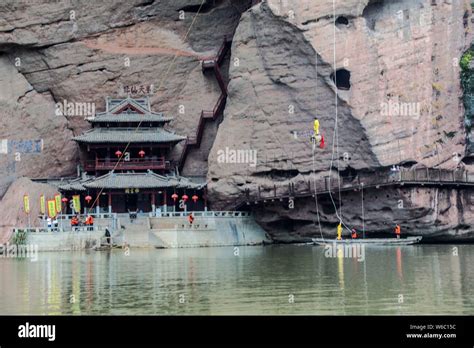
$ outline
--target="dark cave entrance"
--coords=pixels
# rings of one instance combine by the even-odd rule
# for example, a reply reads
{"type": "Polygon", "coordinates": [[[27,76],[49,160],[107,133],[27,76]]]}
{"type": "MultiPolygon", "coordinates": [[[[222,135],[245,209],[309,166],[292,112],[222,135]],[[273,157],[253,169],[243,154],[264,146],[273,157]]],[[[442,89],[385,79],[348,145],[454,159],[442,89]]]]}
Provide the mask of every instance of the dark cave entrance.
{"type": "Polygon", "coordinates": [[[339,16],[336,20],[336,26],[347,26],[349,25],[349,21],[347,17],[343,16],[339,16]]]}
{"type": "Polygon", "coordinates": [[[342,178],[349,179],[354,179],[357,177],[358,173],[359,172],[355,169],[349,166],[347,166],[347,168],[339,172],[342,178]]]}
{"type": "Polygon", "coordinates": [[[351,74],[348,70],[344,69],[340,69],[333,73],[332,73],[330,77],[335,84],[338,89],[343,90],[350,90],[351,86],[350,80],[351,74]]]}

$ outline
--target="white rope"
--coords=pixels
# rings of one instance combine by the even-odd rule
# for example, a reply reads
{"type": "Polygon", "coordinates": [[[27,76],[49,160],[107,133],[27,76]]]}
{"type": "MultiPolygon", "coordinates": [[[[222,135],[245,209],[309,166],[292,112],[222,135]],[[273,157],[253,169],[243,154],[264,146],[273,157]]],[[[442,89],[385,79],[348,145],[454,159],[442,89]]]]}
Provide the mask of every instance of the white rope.
{"type": "Polygon", "coordinates": [[[318,224],[321,237],[324,241],[324,237],[322,233],[319,210],[317,194],[316,182],[315,173],[315,142],[313,142],[312,151],[312,161],[313,177],[314,195],[315,199],[315,203],[317,215],[318,224]]]}
{"type": "MultiPolygon", "coordinates": [[[[315,204],[317,216],[318,225],[321,237],[324,241],[324,237],[322,231],[320,217],[318,200],[317,195],[316,177],[315,172],[316,172],[315,163],[315,155],[316,143],[313,139],[312,144],[312,170],[313,180],[314,192],[315,204]]],[[[315,86],[315,90],[317,96],[318,69],[318,58],[316,53],[315,67],[316,73],[315,86]]]]}
{"type": "Polygon", "coordinates": [[[362,200],[361,198],[362,206],[362,221],[363,235],[364,240],[365,238],[365,225],[364,208],[364,185],[362,182],[361,188],[362,200]]]}
{"type": "MultiPolygon", "coordinates": [[[[339,223],[343,225],[346,229],[350,231],[350,229],[344,222],[342,218],[342,210],[341,187],[341,183],[339,171],[339,157],[338,134],[337,130],[338,126],[338,90],[336,84],[335,92],[335,124],[333,134],[333,139],[331,159],[329,171],[329,194],[330,198],[335,210],[336,215],[339,220],[339,223]],[[331,191],[331,184],[332,170],[334,161],[334,157],[335,151],[337,154],[338,184],[339,208],[339,213],[333,197],[331,191]]],[[[336,19],[335,4],[335,0],[333,0],[333,5],[334,29],[333,33],[334,47],[333,58],[334,76],[335,82],[337,81],[336,58],[336,19]]]]}

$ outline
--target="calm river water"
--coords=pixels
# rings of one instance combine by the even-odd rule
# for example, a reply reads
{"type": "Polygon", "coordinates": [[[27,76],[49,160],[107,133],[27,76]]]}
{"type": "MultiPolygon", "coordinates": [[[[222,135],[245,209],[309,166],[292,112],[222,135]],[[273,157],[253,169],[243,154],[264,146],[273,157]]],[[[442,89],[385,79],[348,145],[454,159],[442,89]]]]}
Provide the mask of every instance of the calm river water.
{"type": "Polygon", "coordinates": [[[324,247],[305,245],[275,245],[273,246],[204,248],[164,250],[131,250],[127,256],[123,250],[79,252],[60,252],[40,253],[36,262],[30,260],[0,258],[0,314],[173,314],[184,315],[199,314],[206,315],[229,314],[308,314],[312,315],[391,314],[474,314],[474,245],[427,245],[396,247],[366,247],[364,263],[355,258],[326,257],[324,247]]]}

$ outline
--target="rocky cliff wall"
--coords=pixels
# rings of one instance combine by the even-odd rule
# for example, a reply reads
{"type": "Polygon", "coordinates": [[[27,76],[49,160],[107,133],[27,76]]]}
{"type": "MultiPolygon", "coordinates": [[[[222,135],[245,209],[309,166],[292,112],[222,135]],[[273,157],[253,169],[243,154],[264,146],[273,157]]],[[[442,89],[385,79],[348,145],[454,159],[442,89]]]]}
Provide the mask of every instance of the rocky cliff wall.
{"type": "MultiPolygon", "coordinates": [[[[284,0],[267,0],[241,15],[250,6],[251,0],[208,0],[203,2],[201,14],[193,21],[202,0],[153,1],[147,0],[89,2],[85,0],[73,1],[22,1],[6,0],[0,6],[0,102],[2,106],[0,138],[16,140],[43,139],[43,152],[22,155],[18,161],[14,154],[0,155],[0,197],[14,179],[23,176],[38,177],[74,175],[78,159],[77,145],[69,139],[89,127],[83,115],[56,115],[54,105],[59,102],[94,103],[96,110],[103,110],[105,96],[125,96],[129,87],[154,87],[150,95],[153,109],[175,117],[170,127],[184,135],[194,135],[202,109],[212,109],[220,94],[214,75],[201,74],[200,59],[217,53],[223,35],[236,30],[229,67],[229,94],[223,122],[218,129],[216,123],[206,128],[201,149],[192,151],[184,169],[185,174],[208,174],[210,199],[216,209],[237,199],[245,189],[296,181],[314,171],[316,176],[346,174],[398,164],[453,168],[465,154],[465,133],[459,60],[472,41],[472,12],[469,0],[284,0]],[[325,149],[316,149],[314,163],[309,138],[313,117],[319,117],[326,144],[325,149]],[[238,151],[237,158],[232,156],[232,150],[238,151]]],[[[298,211],[286,212],[285,207],[271,207],[258,213],[260,222],[268,227],[291,225],[292,235],[308,236],[310,225],[314,223],[313,205],[301,202],[298,211]]],[[[462,219],[446,220],[442,228],[444,232],[470,220],[469,209],[463,208],[462,219]]],[[[385,218],[406,218],[388,211],[393,201],[375,204],[373,209],[386,209],[385,218]]],[[[356,207],[350,208],[343,195],[347,219],[357,225],[356,207]]],[[[325,224],[329,230],[336,219],[328,211],[325,224]]],[[[372,226],[381,227],[375,212],[372,226]]],[[[461,208],[452,202],[448,211],[461,208]]],[[[181,150],[179,145],[173,155],[177,159],[181,150]]],[[[436,194],[427,190],[429,198],[436,194]]]]}
{"type": "MultiPolygon", "coordinates": [[[[387,0],[369,0],[339,1],[323,1],[278,1],[268,0],[245,13],[237,29],[232,50],[231,66],[229,92],[224,122],[220,128],[209,158],[209,188],[212,201],[230,205],[246,189],[255,190],[257,185],[271,188],[274,184],[284,186],[314,171],[318,175],[355,175],[357,171],[397,165],[454,168],[465,155],[466,135],[460,76],[460,59],[472,40],[471,5],[469,1],[387,0]],[[258,163],[226,163],[219,156],[225,148],[256,151],[258,163]],[[312,148],[307,133],[312,131],[312,119],[319,118],[326,145],[325,149],[316,149],[313,162],[312,148]]],[[[411,202],[410,193],[400,193],[368,204],[370,225],[374,230],[382,228],[385,221],[405,221],[407,228],[437,235],[456,230],[458,235],[471,236],[472,230],[457,227],[474,221],[471,210],[459,205],[453,197],[448,210],[437,223],[432,211],[419,212],[427,201],[416,201],[403,211],[394,211],[392,207],[400,199],[411,202]]],[[[288,204],[258,208],[259,220],[270,230],[292,230],[285,238],[314,235],[315,210],[313,201],[300,201],[294,210],[288,209],[288,204]]],[[[357,209],[346,202],[357,198],[352,195],[343,195],[342,199],[348,224],[360,225],[357,209]]],[[[331,234],[338,220],[334,212],[325,214],[323,228],[331,234]]],[[[427,200],[433,200],[441,193],[420,189],[427,200]]],[[[333,204],[326,196],[320,204],[327,206],[333,204]]],[[[468,194],[458,191],[446,193],[450,196],[468,194]]]]}
{"type": "Polygon", "coordinates": [[[471,40],[471,21],[470,1],[337,1],[334,9],[332,1],[287,1],[283,2],[270,0],[255,7],[244,15],[234,38],[232,60],[239,59],[239,65],[231,65],[228,103],[225,112],[225,120],[219,131],[209,159],[210,192],[217,201],[230,200],[254,181],[273,181],[276,168],[283,179],[312,171],[312,150],[307,136],[295,136],[294,132],[311,131],[313,117],[319,117],[327,148],[316,152],[315,171],[326,171],[340,158],[339,167],[341,171],[349,167],[359,169],[406,163],[452,168],[459,164],[452,159],[455,152],[464,155],[466,133],[464,127],[459,61],[471,40]],[[258,166],[226,164],[218,162],[218,151],[227,148],[257,150],[258,166]],[[332,76],[341,68],[350,73],[350,89],[337,88],[332,76]],[[336,123],[336,100],[337,104],[337,134],[333,131],[336,123]]]}

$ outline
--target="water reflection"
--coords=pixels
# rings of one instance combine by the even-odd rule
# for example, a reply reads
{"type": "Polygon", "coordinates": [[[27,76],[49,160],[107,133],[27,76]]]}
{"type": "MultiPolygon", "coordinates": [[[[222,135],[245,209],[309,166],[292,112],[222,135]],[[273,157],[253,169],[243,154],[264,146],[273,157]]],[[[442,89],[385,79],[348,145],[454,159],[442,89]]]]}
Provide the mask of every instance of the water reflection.
{"type": "Polygon", "coordinates": [[[474,245],[458,245],[458,254],[454,255],[452,245],[432,245],[397,247],[366,247],[364,263],[338,253],[335,258],[325,257],[323,247],[309,246],[277,246],[240,247],[239,256],[235,256],[233,248],[213,248],[154,250],[132,250],[128,257],[120,250],[105,252],[41,253],[36,264],[26,260],[0,259],[0,314],[250,314],[474,314],[474,270],[471,266],[474,262],[474,245]],[[294,303],[288,302],[289,294],[294,295],[294,303]],[[402,294],[403,302],[398,301],[402,294]]]}

